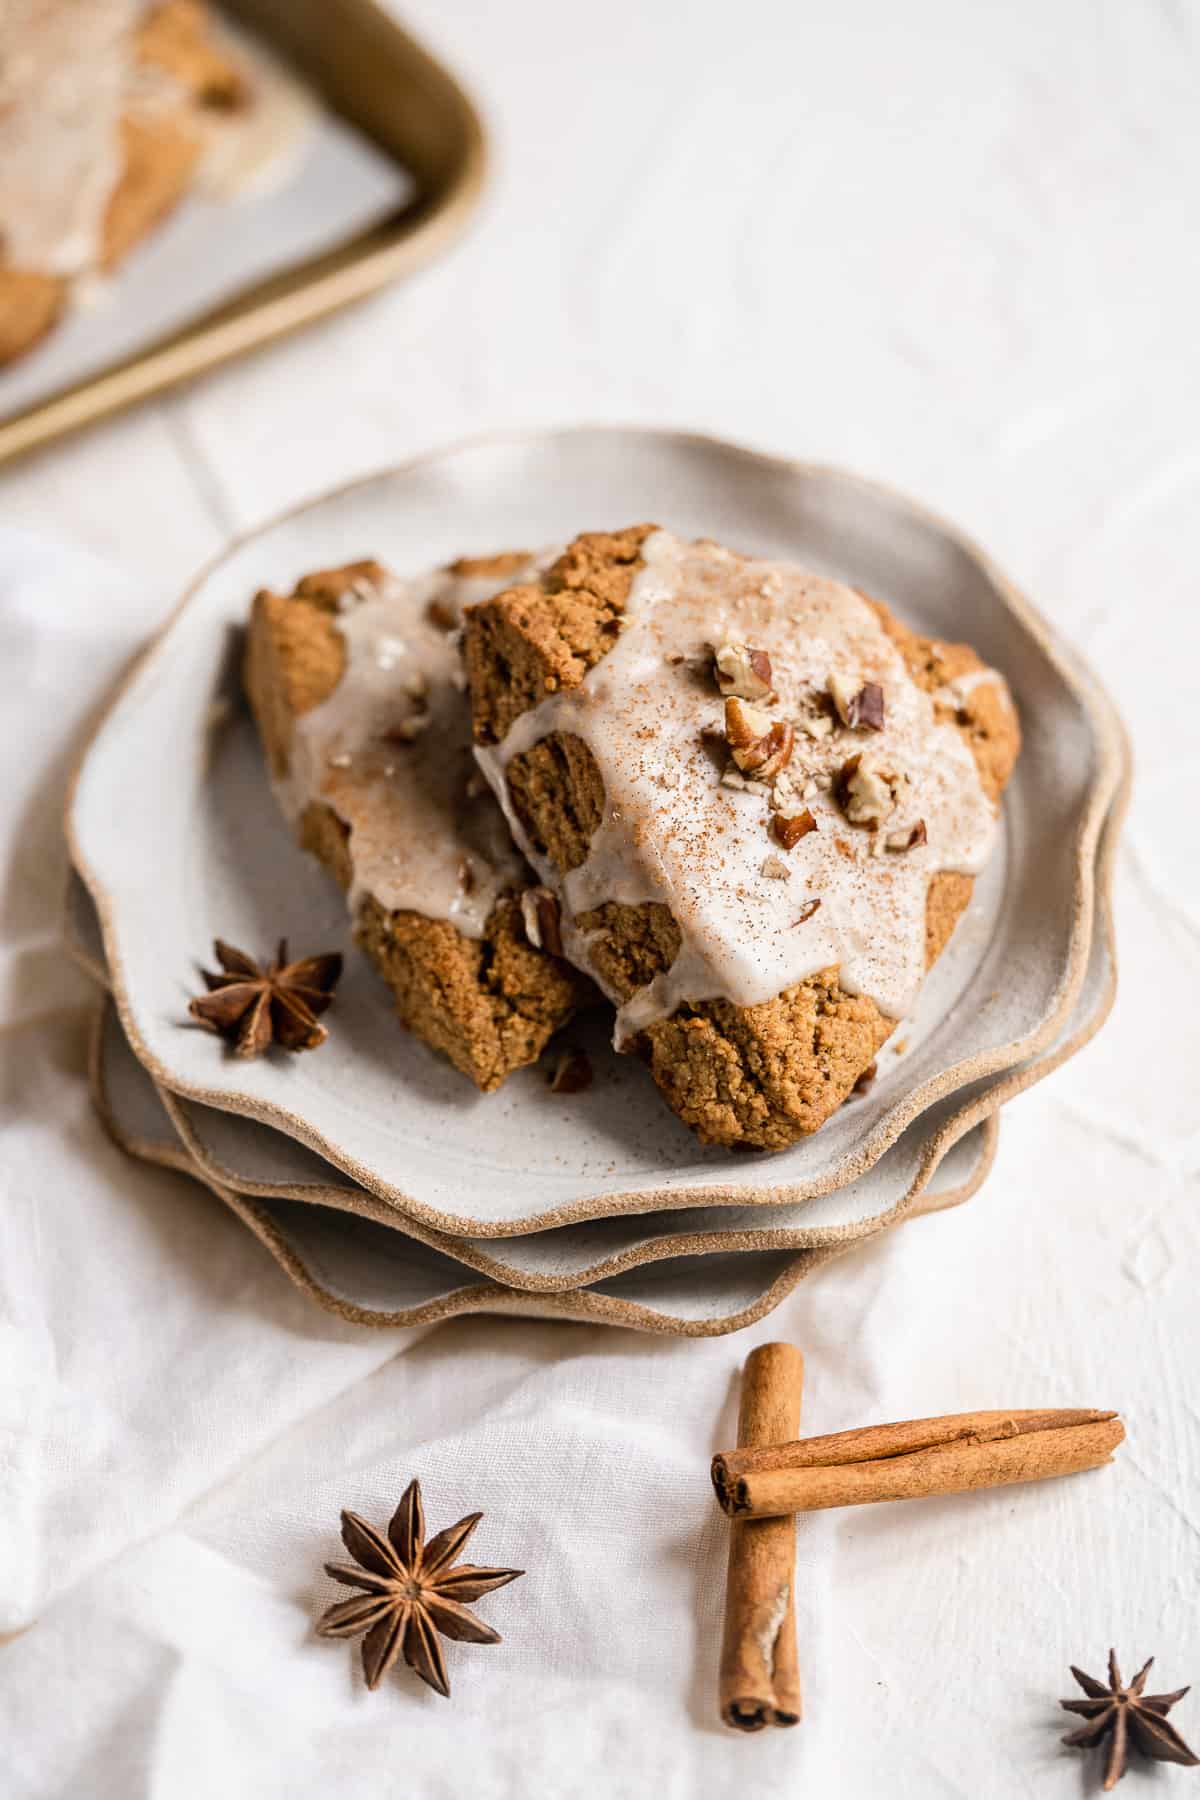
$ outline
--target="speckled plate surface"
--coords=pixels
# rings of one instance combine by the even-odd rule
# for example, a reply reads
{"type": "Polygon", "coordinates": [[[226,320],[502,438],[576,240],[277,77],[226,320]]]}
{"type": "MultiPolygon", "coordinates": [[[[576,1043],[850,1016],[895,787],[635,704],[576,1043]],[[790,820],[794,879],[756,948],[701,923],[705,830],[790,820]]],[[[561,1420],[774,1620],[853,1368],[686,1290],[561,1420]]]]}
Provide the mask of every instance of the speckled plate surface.
{"type": "MultiPolygon", "coordinates": [[[[110,1002],[97,1013],[92,1045],[91,1074],[94,1103],[112,1136],[128,1153],[194,1177],[210,1189],[243,1221],[293,1281],[319,1305],[355,1322],[373,1326],[418,1326],[463,1313],[507,1313],[609,1324],[680,1336],[714,1336],[750,1325],[780,1303],[800,1281],[863,1238],[817,1248],[676,1255],[646,1268],[635,1268],[585,1288],[534,1292],[485,1277],[425,1239],[417,1239],[398,1215],[355,1216],[320,1205],[242,1195],[203,1174],[176,1133],[159,1091],[131,1052],[110,1002]]],[[[985,1179],[996,1153],[997,1125],[994,1116],[967,1133],[946,1156],[918,1211],[940,1210],[968,1199],[985,1179]]]]}
{"type": "Polygon", "coordinates": [[[609,1215],[714,1206],[790,1205],[834,1192],[862,1176],[924,1111],[1035,1058],[1064,1034],[1085,980],[1095,907],[1098,834],[1121,779],[1121,737],[1109,706],[1037,614],[972,543],[898,494],[835,471],[764,457],[713,440],[649,431],[597,429],[488,440],[432,455],[314,502],[239,543],[202,576],[108,709],[78,776],[68,821],[74,859],[94,899],[121,1022],[141,1063],[176,1096],[267,1123],[314,1150],[358,1185],[436,1231],[497,1238],[609,1215]],[[564,1106],[534,1070],[520,1073],[497,1096],[481,1097],[394,1026],[387,992],[361,957],[352,957],[337,1001],[330,1041],[317,1056],[243,1064],[225,1056],[214,1038],[183,1026],[198,964],[214,934],[257,947],[286,931],[298,953],[348,940],[341,899],[327,878],[294,848],[273,805],[250,723],[236,695],[236,634],[255,586],[290,582],[307,568],[370,553],[405,571],[502,544],[539,543],[644,517],[766,554],[784,554],[879,593],[921,631],[968,639],[1008,677],[1022,715],[1026,746],[1006,799],[1004,833],[971,907],[926,985],[903,1058],[886,1058],[871,1092],[792,1150],[767,1158],[704,1149],[668,1114],[640,1066],[605,1058],[593,1089],[564,1106]]]}

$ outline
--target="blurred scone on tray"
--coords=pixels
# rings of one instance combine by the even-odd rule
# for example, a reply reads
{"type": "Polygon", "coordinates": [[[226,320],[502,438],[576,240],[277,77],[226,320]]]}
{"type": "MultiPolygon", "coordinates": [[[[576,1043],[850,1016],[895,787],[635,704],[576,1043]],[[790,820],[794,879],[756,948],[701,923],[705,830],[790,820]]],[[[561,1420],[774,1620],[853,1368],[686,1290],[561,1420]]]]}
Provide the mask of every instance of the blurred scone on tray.
{"type": "Polygon", "coordinates": [[[219,136],[246,122],[257,106],[254,72],[201,0],[4,0],[0,66],[0,366],[30,350],[51,331],[74,299],[87,297],[90,286],[111,273],[194,186],[219,136]]]}

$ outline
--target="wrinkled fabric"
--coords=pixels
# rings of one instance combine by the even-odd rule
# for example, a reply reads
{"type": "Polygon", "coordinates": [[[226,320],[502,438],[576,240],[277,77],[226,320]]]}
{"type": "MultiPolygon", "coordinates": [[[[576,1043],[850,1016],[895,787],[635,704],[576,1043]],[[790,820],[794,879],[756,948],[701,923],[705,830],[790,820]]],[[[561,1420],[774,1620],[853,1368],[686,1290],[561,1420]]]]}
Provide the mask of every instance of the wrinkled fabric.
{"type": "MultiPolygon", "coordinates": [[[[1198,1415],[1200,884],[1194,805],[1200,539],[1200,269],[1180,198],[1200,151],[1200,30],[1187,7],[850,5],[816,14],[757,0],[745,8],[588,8],[418,4],[411,11],[487,101],[498,149],[489,207],[461,252],[412,284],[166,401],[0,475],[0,853],[0,1793],[8,1800],[316,1800],[329,1794],[443,1797],[713,1795],[1075,1800],[1086,1777],[1079,1753],[1060,1748],[1070,1661],[1099,1673],[1109,1644],[1168,1691],[1200,1670],[1198,1415]],[[353,474],[490,424],[604,417],[694,424],[889,477],[981,536],[1110,684],[1134,737],[1138,782],[1116,879],[1122,986],[1112,1020],[1084,1054],[1004,1112],[997,1167],[977,1198],[834,1262],[749,1333],[686,1343],[591,1327],[472,1318],[409,1334],[364,1332],[313,1309],[219,1201],[184,1178],[129,1162],[94,1122],[84,1079],[91,988],[58,952],[66,776],[87,721],[128,657],[227,533],[353,474]],[[972,1408],[1072,1404],[1119,1407],[1130,1433],[1112,1466],[1067,1482],[811,1516],[798,1529],[797,1607],[806,1718],[797,1730],[731,1738],[714,1720],[725,1539],[706,1465],[734,1436],[737,1370],[749,1347],[780,1335],[806,1351],[805,1431],[972,1408]],[[471,1556],[529,1571],[478,1606],[504,1643],[448,1646],[449,1705],[399,1671],[367,1695],[353,1646],[314,1639],[343,1504],[382,1524],[412,1474],[422,1479],[431,1529],[482,1508],[471,1556]]],[[[1171,1716],[1195,1745],[1200,1711],[1192,1695],[1171,1716]]]]}

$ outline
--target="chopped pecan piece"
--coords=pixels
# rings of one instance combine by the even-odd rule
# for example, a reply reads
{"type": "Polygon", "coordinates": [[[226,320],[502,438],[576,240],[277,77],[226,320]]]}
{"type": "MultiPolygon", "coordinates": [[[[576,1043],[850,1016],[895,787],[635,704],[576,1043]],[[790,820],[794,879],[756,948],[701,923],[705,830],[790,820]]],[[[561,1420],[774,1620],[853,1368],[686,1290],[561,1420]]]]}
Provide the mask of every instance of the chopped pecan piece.
{"type": "Polygon", "coordinates": [[[773,809],[781,811],[796,799],[797,790],[791,777],[786,770],[776,776],[771,788],[770,803],[773,809]]]}
{"type": "Polygon", "coordinates": [[[527,939],[534,948],[543,949],[552,955],[562,956],[563,952],[558,901],[552,892],[544,886],[534,886],[525,890],[521,897],[521,908],[527,939]]]}
{"type": "Polygon", "coordinates": [[[740,643],[727,643],[714,650],[714,675],[721,693],[728,697],[767,701],[775,698],[772,667],[769,655],[765,651],[740,643]]]}
{"type": "Polygon", "coordinates": [[[774,814],[771,823],[772,834],[783,849],[789,850],[810,832],[817,829],[816,822],[810,809],[806,809],[800,813],[793,815],[774,814]]]}
{"type": "Polygon", "coordinates": [[[780,772],[791,759],[796,734],[790,721],[777,719],[736,697],[725,701],[725,735],[737,767],[745,774],[767,782],[780,772]]]}
{"type": "Polygon", "coordinates": [[[867,754],[861,754],[849,759],[842,767],[839,778],[839,798],[846,817],[850,823],[876,829],[894,810],[903,781],[902,776],[877,758],[867,754]]]}
{"type": "Polygon", "coordinates": [[[443,598],[436,596],[427,603],[425,610],[426,620],[437,629],[448,633],[459,629],[462,621],[456,609],[443,598]]]}
{"type": "Polygon", "coordinates": [[[911,828],[890,833],[885,840],[887,850],[893,852],[903,852],[927,843],[927,832],[924,820],[920,818],[911,828]]]}
{"type": "Polygon", "coordinates": [[[582,1050],[564,1049],[559,1053],[548,1084],[553,1093],[575,1094],[592,1086],[593,1070],[587,1055],[582,1050]]]}
{"type": "Polygon", "coordinates": [[[839,717],[844,725],[851,729],[882,730],[884,725],[884,690],[877,682],[862,682],[836,671],[829,677],[828,688],[839,717]]]}

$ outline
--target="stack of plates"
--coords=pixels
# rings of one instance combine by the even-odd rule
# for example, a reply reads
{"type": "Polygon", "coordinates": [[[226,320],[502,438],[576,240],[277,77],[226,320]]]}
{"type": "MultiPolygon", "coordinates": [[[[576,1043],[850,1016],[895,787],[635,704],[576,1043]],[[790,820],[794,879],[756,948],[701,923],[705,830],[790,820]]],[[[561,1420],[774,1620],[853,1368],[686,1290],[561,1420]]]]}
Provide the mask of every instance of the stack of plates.
{"type": "Polygon", "coordinates": [[[1106,1017],[1114,987],[1109,875],[1129,777],[1126,743],[1108,699],[1048,626],[972,544],[898,495],[832,470],[783,462],[712,440],[666,433],[600,429],[489,440],[428,457],[316,501],[240,542],[203,574],[124,683],[89,744],[67,820],[74,866],[68,929],[74,952],[109,992],[95,1028],[95,1098],[114,1135],[131,1153],[187,1171],[218,1194],[316,1301],[364,1324],[410,1324],[475,1310],[579,1318],[701,1336],[749,1324],[838,1251],[925,1211],[956,1204],[978,1189],[995,1155],[998,1107],[1080,1049],[1106,1017]],[[810,1139],[771,1157],[702,1148],[665,1108],[642,1067],[608,1054],[600,1015],[571,1036],[589,1050],[597,1080],[584,1094],[553,1095],[539,1070],[520,1071],[497,1095],[482,1096],[395,1025],[388,991],[351,945],[341,894],[292,843],[276,807],[237,684],[237,633],[257,586],[285,587],[310,569],[373,555],[402,572],[501,547],[547,543],[645,518],[762,554],[785,556],[879,594],[922,632],[970,641],[1010,679],[1026,742],[1005,802],[1003,834],[972,903],[871,1087],[810,1139]],[[215,936],[264,953],[285,933],[297,955],[342,946],[348,953],[326,1044],[316,1054],[238,1062],[188,1020],[187,1003],[215,936]]]}

